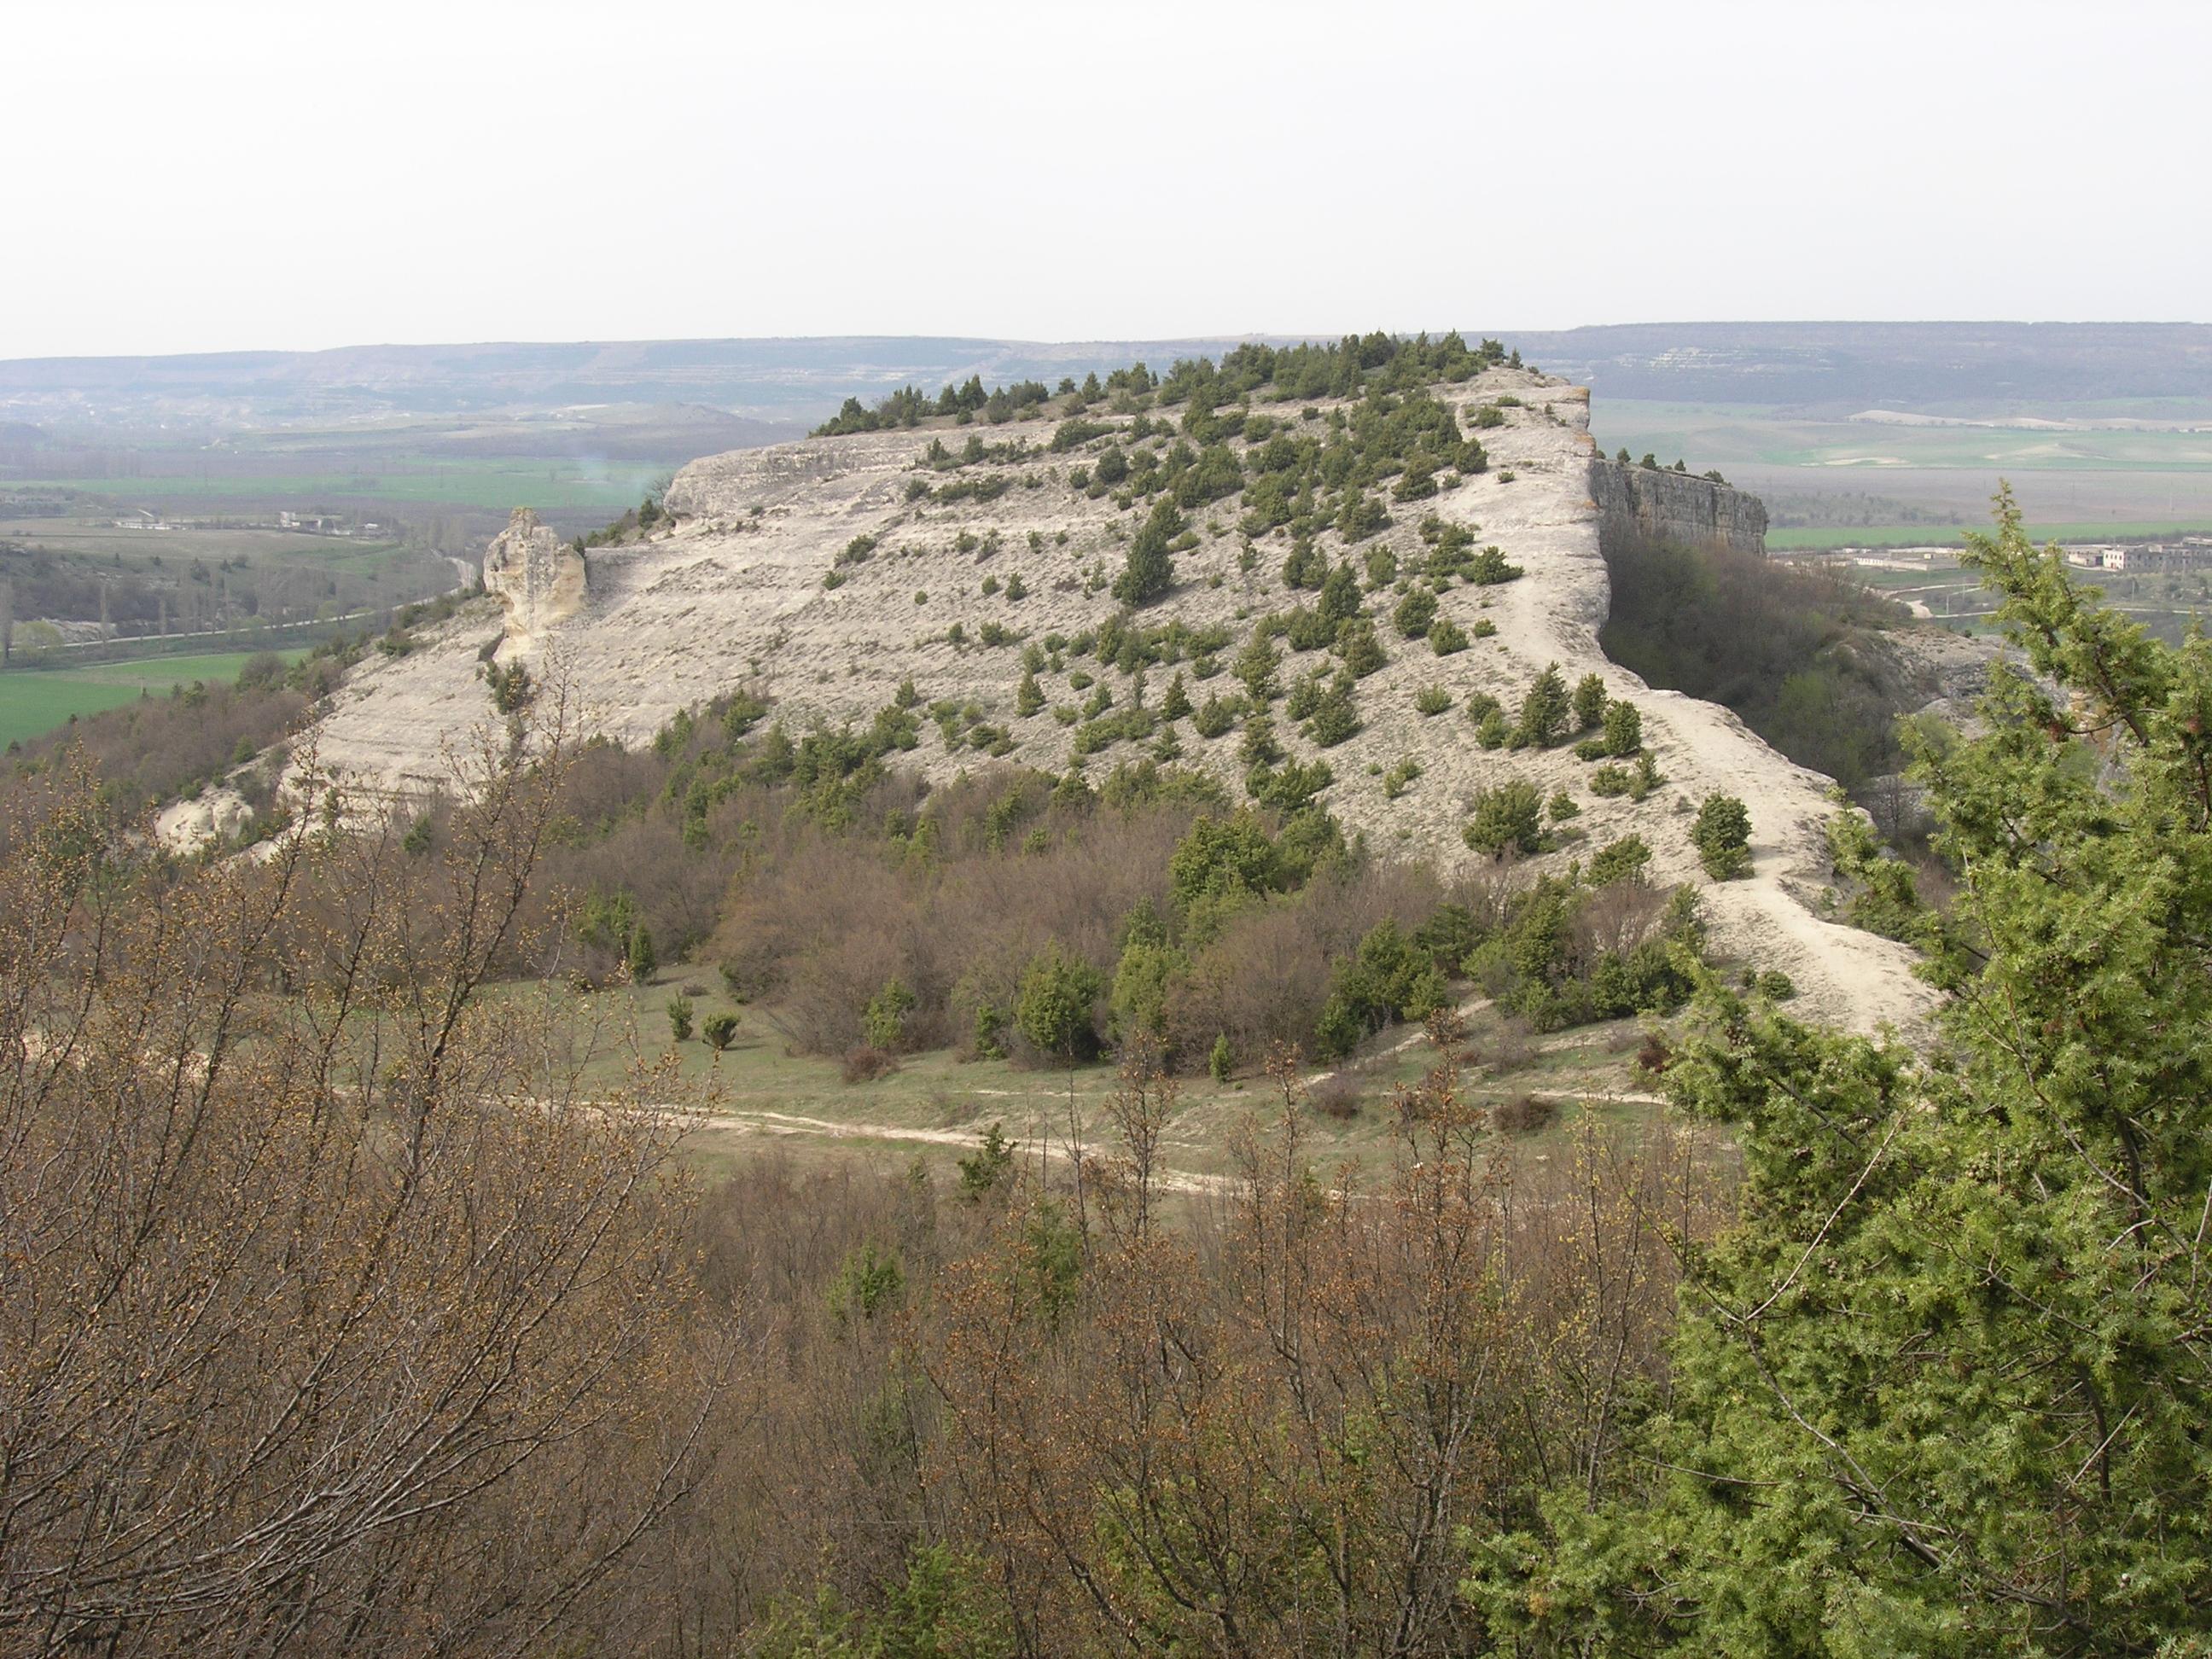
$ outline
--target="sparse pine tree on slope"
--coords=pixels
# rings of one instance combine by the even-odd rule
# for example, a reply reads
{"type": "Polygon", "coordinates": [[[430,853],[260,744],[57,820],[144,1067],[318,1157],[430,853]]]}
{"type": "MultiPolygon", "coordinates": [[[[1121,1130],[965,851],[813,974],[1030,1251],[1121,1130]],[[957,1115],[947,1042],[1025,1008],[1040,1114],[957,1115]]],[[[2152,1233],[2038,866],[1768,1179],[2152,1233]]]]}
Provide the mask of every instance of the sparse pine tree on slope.
{"type": "Polygon", "coordinates": [[[1173,565],[1169,544],[1184,526],[1182,518],[1171,501],[1163,500],[1155,505],[1149,517],[1131,542],[1124,570],[1113,584],[1113,595],[1127,605],[1140,605],[1165,593],[1173,582],[1173,565]]]}

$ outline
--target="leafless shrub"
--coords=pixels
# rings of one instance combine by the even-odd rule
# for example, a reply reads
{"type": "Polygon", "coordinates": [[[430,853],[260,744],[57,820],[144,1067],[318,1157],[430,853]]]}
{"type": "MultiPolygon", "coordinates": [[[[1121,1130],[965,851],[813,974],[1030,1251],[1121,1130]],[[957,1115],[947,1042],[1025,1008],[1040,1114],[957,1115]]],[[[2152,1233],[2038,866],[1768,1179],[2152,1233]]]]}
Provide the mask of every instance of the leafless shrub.
{"type": "Polygon", "coordinates": [[[1360,1114],[1364,1093],[1357,1077],[1347,1070],[1340,1070],[1324,1078],[1308,1091],[1307,1102],[1316,1112],[1339,1121],[1348,1121],[1356,1118],[1360,1114]]]}
{"type": "Polygon", "coordinates": [[[1525,1023],[1516,1017],[1503,1020],[1489,1045],[1488,1064],[1493,1074],[1504,1075],[1523,1069],[1533,1062],[1536,1056],[1534,1042],[1525,1023]]]}
{"type": "Polygon", "coordinates": [[[1516,1134],[1533,1133],[1547,1127],[1558,1113],[1557,1101],[1548,1097],[1523,1093],[1497,1103],[1492,1109],[1492,1120],[1498,1128],[1504,1133],[1516,1134]]]}
{"type": "Polygon", "coordinates": [[[873,1082],[892,1074],[898,1069],[898,1063],[893,1056],[877,1048],[863,1043],[850,1049],[843,1057],[841,1068],[842,1080],[849,1085],[873,1082]]]}

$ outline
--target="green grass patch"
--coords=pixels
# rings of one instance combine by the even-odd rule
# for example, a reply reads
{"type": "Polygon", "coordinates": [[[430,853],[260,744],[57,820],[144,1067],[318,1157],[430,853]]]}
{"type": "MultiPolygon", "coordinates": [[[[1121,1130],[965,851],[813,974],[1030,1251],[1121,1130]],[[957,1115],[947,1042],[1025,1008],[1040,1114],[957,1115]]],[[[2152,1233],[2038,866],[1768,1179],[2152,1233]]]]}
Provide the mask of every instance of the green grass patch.
{"type": "MultiPolygon", "coordinates": [[[[16,668],[0,674],[0,746],[41,737],[71,720],[124,706],[145,695],[166,695],[173,685],[232,681],[256,652],[234,652],[72,665],[62,668],[16,668]]],[[[301,649],[276,653],[289,662],[305,654],[301,649]]]]}
{"type": "MultiPolygon", "coordinates": [[[[1846,547],[1962,546],[1966,531],[1981,527],[1920,525],[1770,529],[1765,540],[1772,551],[1813,550],[1846,547]]],[[[2039,544],[2052,540],[2069,542],[2150,538],[2212,532],[2212,519],[2178,521],[2087,521],[2035,524],[2027,526],[2031,539],[2039,544]]]]}
{"type": "MultiPolygon", "coordinates": [[[[993,1121],[1034,1152],[1036,1138],[1064,1148],[1075,1125],[1089,1155],[1121,1152],[1108,1107],[1119,1083],[1110,1060],[1066,1071],[1024,1069],[1000,1060],[963,1063],[943,1049],[902,1056],[893,1073],[872,1083],[846,1084],[836,1059],[793,1054],[763,1009],[731,1002],[712,970],[684,965],[665,969],[650,986],[616,985],[590,994],[534,981],[495,987],[494,1000],[550,999],[577,1024],[585,1090],[614,1090],[638,1061],[664,1056],[672,1048],[665,1005],[686,981],[696,985],[695,1019],[726,1011],[739,1016],[738,1041],[718,1060],[699,1037],[673,1047],[683,1085],[705,1109],[686,1155],[708,1170],[725,1173],[750,1157],[776,1156],[810,1165],[853,1158],[900,1169],[918,1160],[948,1170],[993,1121]]],[[[1568,1126],[1584,1110],[1649,1115],[1648,1105],[1620,1103],[1617,1095],[1649,1087],[1632,1069],[1632,1044],[1612,1040],[1635,1023],[1620,1022],[1540,1040],[1505,1068],[1497,1066],[1498,1016],[1486,1008],[1470,1021],[1469,1039],[1487,1062],[1462,1079],[1469,1099],[1486,1103],[1534,1091],[1559,1097],[1562,1110],[1546,1130],[1513,1139],[1516,1147],[1539,1155],[1565,1149],[1568,1126]]],[[[1364,1182],[1397,1155],[1393,1085],[1417,1084],[1436,1059],[1413,1028],[1400,1025],[1376,1039],[1352,1066],[1362,1103],[1354,1116],[1338,1117],[1310,1104],[1304,1119],[1317,1168],[1352,1167],[1364,1182]]],[[[1200,1074],[1177,1079],[1178,1103],[1161,1152],[1166,1167],[1182,1176],[1234,1175],[1237,1138],[1247,1122],[1273,1123],[1280,1109],[1275,1083],[1249,1066],[1225,1085],[1200,1074]]]]}

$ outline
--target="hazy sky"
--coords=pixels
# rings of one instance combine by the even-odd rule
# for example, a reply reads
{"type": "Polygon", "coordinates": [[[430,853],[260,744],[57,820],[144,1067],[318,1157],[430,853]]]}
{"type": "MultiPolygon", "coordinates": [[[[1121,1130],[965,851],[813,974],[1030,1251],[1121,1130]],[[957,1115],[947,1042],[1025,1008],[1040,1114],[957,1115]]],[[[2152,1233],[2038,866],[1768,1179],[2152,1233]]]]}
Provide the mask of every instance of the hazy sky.
{"type": "Polygon", "coordinates": [[[1530,329],[1668,319],[1988,318],[2205,320],[2212,317],[2210,4],[1863,0],[1515,0],[1515,3],[907,3],[532,5],[13,0],[2,23],[8,141],[0,149],[0,356],[331,346],[367,342],[939,332],[1056,339],[1452,326],[1530,329]]]}

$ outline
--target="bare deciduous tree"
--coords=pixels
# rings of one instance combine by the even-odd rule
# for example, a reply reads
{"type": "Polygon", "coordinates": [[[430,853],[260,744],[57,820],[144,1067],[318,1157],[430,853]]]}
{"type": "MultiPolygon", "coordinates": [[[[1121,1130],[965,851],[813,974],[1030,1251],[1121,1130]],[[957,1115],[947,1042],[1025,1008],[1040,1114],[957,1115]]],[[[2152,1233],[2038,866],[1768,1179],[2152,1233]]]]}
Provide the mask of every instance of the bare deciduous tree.
{"type": "Polygon", "coordinates": [[[714,1376],[676,1342],[688,1291],[682,1191],[666,1162],[676,1129],[650,1077],[587,1097],[550,1004],[484,994],[507,952],[569,738],[558,698],[526,744],[491,737],[459,768],[445,854],[430,864],[394,856],[398,829],[337,834],[335,795],[309,799],[261,860],[171,864],[118,832],[86,774],[58,775],[12,797],[0,870],[0,1630],[10,1653],[490,1653],[541,1648],[692,1478],[714,1376]]]}

